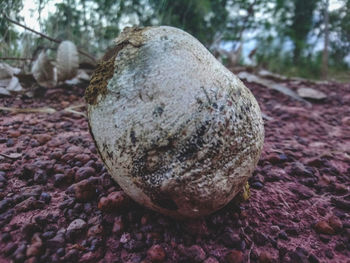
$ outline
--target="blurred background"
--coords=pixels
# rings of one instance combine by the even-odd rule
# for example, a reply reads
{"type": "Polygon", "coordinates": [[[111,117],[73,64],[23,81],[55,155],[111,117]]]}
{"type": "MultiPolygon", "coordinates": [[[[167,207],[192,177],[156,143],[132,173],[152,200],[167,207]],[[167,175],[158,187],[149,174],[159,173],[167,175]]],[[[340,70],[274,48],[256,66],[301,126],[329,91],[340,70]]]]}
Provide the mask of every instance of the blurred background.
{"type": "Polygon", "coordinates": [[[181,28],[198,38],[211,52],[229,68],[244,67],[262,68],[280,74],[315,79],[335,79],[339,81],[349,81],[350,53],[350,0],[152,0],[44,0],[0,0],[0,10],[4,13],[0,18],[0,59],[12,64],[30,64],[41,49],[47,49],[53,58],[57,44],[27,30],[9,21],[5,16],[57,40],[71,40],[81,49],[97,58],[101,57],[107,48],[113,44],[113,39],[127,26],[169,25],[181,28]],[[20,58],[21,60],[11,60],[11,58],[20,58]]]}

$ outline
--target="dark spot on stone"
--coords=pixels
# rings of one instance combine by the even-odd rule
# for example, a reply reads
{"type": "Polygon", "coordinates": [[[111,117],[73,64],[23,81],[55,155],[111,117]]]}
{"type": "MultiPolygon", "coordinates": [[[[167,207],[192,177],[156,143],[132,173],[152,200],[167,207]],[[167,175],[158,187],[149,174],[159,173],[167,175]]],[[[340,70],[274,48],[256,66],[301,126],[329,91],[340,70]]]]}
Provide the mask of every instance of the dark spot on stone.
{"type": "Polygon", "coordinates": [[[164,111],[164,109],[160,106],[158,106],[154,109],[153,114],[154,116],[159,117],[161,116],[164,111]]]}
{"type": "Polygon", "coordinates": [[[203,104],[203,102],[200,98],[196,98],[197,103],[201,105],[203,104]]]}
{"type": "Polygon", "coordinates": [[[109,151],[106,151],[109,158],[112,159],[113,159],[113,152],[109,151]]]}
{"type": "Polygon", "coordinates": [[[217,109],[218,107],[217,103],[214,103],[212,104],[213,108],[217,109]]]}
{"type": "Polygon", "coordinates": [[[102,59],[98,64],[96,69],[93,74],[90,81],[90,85],[88,87],[85,92],[85,98],[88,104],[93,105],[97,104],[97,99],[98,95],[105,95],[107,91],[107,86],[108,82],[112,77],[114,73],[114,63],[115,59],[121,49],[122,50],[129,42],[124,42],[119,44],[108,50],[102,59]]]}
{"type": "Polygon", "coordinates": [[[137,140],[135,136],[135,133],[132,129],[130,133],[130,138],[133,145],[136,145],[134,144],[138,141],[137,140]]]}

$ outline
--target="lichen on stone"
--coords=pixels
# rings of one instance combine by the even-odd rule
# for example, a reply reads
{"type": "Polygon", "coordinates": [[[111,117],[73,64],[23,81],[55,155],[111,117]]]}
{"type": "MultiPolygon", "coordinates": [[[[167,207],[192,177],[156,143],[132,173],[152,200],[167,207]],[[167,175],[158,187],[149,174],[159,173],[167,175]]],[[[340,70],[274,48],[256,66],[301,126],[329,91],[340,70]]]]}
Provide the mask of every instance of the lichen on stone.
{"type": "Polygon", "coordinates": [[[88,104],[93,105],[97,104],[97,99],[99,95],[105,95],[107,91],[107,86],[108,82],[112,77],[114,73],[114,62],[117,55],[119,51],[123,48],[125,44],[121,43],[121,44],[117,45],[112,49],[106,53],[102,60],[98,63],[97,67],[93,74],[89,85],[85,92],[85,98],[88,104]]]}
{"type": "Polygon", "coordinates": [[[104,96],[107,92],[107,86],[109,81],[112,77],[115,72],[115,60],[118,54],[125,46],[129,44],[135,47],[141,46],[143,42],[143,37],[142,33],[146,28],[126,28],[118,38],[116,39],[115,44],[112,48],[108,50],[104,56],[98,64],[96,69],[93,74],[89,85],[85,92],[85,98],[88,104],[93,105],[97,104],[97,99],[99,95],[104,96]]]}

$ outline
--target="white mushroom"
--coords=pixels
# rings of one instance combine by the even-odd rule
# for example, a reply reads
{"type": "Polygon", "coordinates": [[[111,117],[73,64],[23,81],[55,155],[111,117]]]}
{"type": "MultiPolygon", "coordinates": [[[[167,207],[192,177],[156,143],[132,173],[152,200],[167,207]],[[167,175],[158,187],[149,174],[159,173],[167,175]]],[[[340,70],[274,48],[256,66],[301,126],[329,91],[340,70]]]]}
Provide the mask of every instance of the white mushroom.
{"type": "Polygon", "coordinates": [[[263,122],[258,104],[253,95],[235,75],[218,62],[200,42],[186,32],[172,27],[160,26],[161,27],[131,28],[125,29],[116,40],[115,47],[106,54],[94,74],[85,95],[88,103],[88,113],[91,132],[101,156],[109,172],[128,195],[142,205],[172,217],[191,218],[207,215],[226,205],[243,187],[254,170],[259,158],[263,144],[264,136],[263,122]]]}

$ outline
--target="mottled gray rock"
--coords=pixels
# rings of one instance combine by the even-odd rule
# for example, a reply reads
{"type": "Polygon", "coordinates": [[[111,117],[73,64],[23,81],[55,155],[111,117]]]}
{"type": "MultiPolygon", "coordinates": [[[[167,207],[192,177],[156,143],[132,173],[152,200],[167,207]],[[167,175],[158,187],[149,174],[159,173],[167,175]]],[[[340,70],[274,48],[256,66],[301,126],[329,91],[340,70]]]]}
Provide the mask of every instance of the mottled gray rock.
{"type": "Polygon", "coordinates": [[[88,103],[89,124],[96,144],[109,172],[128,195],[138,202],[156,211],[175,217],[198,217],[211,213],[227,204],[242,188],[254,170],[259,158],[263,143],[264,131],[261,113],[257,102],[252,94],[237,77],[216,60],[205,47],[189,34],[176,28],[161,26],[162,27],[128,28],[117,38],[115,48],[106,54],[93,75],[85,96],[88,103]]]}

